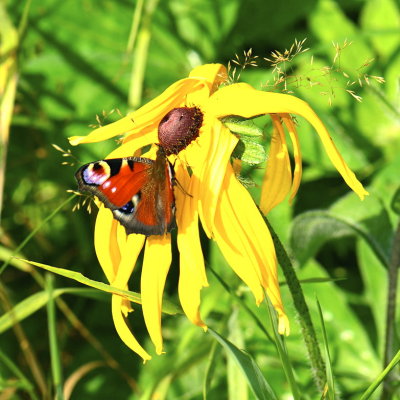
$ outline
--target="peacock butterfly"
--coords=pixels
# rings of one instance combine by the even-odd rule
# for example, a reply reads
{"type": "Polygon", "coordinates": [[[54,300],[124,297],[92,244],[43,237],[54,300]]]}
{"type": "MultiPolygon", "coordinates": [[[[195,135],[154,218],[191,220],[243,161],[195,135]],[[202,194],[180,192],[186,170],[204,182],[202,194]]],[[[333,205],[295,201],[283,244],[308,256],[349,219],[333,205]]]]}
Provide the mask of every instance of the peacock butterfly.
{"type": "Polygon", "coordinates": [[[78,183],[78,191],[89,192],[96,196],[112,211],[114,218],[124,226],[127,234],[136,233],[147,235],[162,235],[170,231],[176,226],[175,217],[175,201],[173,188],[175,183],[175,178],[172,164],[167,159],[164,148],[159,146],[155,160],[139,157],[132,157],[101,160],[84,165],[76,172],[75,176],[78,183]]]}

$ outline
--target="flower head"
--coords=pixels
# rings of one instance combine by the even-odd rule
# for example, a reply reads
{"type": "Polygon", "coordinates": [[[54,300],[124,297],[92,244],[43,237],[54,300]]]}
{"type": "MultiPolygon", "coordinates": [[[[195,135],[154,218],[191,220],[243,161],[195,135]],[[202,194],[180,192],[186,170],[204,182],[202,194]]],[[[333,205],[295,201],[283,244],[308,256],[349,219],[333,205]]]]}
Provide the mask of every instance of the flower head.
{"type": "MultiPolygon", "coordinates": [[[[291,199],[296,195],[301,179],[301,154],[299,140],[291,114],[303,116],[314,126],[331,161],[349,186],[362,198],[368,194],[341,157],[323,124],[306,102],[289,95],[259,91],[244,83],[221,86],[227,80],[226,69],[220,64],[209,64],[194,69],[187,78],[174,83],[159,96],[142,107],[116,122],[92,131],[88,136],[69,138],[72,145],[97,142],[119,135],[125,134],[122,144],[108,158],[127,157],[139,152],[144,146],[161,143],[174,165],[176,178],[183,190],[175,189],[176,202],[177,242],[180,256],[179,297],[184,312],[193,323],[206,329],[199,312],[201,288],[208,285],[199,234],[199,219],[208,237],[215,240],[230,266],[251,290],[258,305],[268,295],[278,314],[280,334],[289,333],[289,325],[282,304],[277,277],[277,264],[274,246],[268,229],[258,208],[245,188],[236,178],[230,158],[239,140],[220,120],[227,116],[240,116],[246,118],[267,114],[271,116],[274,128],[268,163],[263,182],[260,208],[265,214],[282,201],[290,193],[291,199]],[[284,130],[285,126],[293,144],[295,165],[292,173],[284,130]]],[[[171,260],[171,235],[145,237],[138,234],[126,235],[124,228],[113,218],[111,211],[100,205],[95,228],[95,245],[97,256],[109,282],[114,286],[125,289],[141,249],[145,246],[141,282],[142,308],[147,329],[159,355],[162,351],[161,316],[162,295],[171,260]]],[[[151,358],[136,340],[126,324],[125,317],[131,309],[129,303],[120,296],[113,295],[112,310],[115,326],[122,340],[145,360],[151,358]]],[[[156,145],[144,157],[155,158],[156,145]]]]}

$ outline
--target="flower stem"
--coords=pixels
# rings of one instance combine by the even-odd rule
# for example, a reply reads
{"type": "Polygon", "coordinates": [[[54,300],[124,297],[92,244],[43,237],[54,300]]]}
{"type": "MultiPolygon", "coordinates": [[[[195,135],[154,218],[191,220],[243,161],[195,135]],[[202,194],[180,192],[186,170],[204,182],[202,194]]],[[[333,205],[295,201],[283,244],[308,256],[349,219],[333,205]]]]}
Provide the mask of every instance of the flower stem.
{"type": "Polygon", "coordinates": [[[46,288],[49,294],[49,299],[47,305],[48,327],[49,340],[50,348],[51,364],[53,383],[55,392],[54,395],[55,400],[63,400],[62,381],[62,365],[60,357],[60,352],[58,344],[56,325],[56,311],[55,304],[53,296],[54,284],[54,276],[48,273],[46,276],[46,288]]]}
{"type": "Polygon", "coordinates": [[[297,310],[302,333],[310,360],[316,385],[321,392],[323,391],[326,381],[326,372],[319,345],[311,318],[310,313],[303,294],[300,283],[298,279],[292,263],[283,245],[268,220],[267,219],[267,224],[271,233],[274,243],[278,260],[286,279],[287,284],[291,293],[296,310],[297,310]]]}
{"type": "MultiPolygon", "coordinates": [[[[400,222],[399,223],[393,241],[391,253],[391,257],[388,270],[388,289],[387,298],[386,321],[385,347],[384,352],[384,367],[387,366],[393,357],[394,349],[394,333],[396,309],[397,286],[398,278],[398,269],[400,265],[400,222]]],[[[392,374],[388,373],[384,379],[383,390],[381,396],[382,400],[390,398],[393,389],[391,387],[392,374]]]]}
{"type": "Polygon", "coordinates": [[[128,96],[128,104],[131,109],[135,110],[142,103],[142,98],[144,78],[148,59],[148,52],[151,36],[151,25],[152,17],[158,3],[158,0],[151,0],[146,3],[144,9],[142,3],[138,2],[137,14],[135,11],[134,22],[135,29],[134,36],[129,38],[128,50],[133,51],[133,61],[131,75],[130,86],[128,96]],[[138,27],[140,18],[141,18],[140,29],[138,27]],[[133,50],[130,49],[134,46],[133,50]]]}

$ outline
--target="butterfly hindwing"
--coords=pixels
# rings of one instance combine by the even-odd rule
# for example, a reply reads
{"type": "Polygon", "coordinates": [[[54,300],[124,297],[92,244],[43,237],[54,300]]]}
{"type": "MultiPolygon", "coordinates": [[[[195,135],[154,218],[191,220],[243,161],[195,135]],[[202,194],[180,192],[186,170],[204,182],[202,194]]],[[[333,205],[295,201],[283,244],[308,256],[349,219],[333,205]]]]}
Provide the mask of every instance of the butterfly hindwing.
{"type": "Polygon", "coordinates": [[[114,217],[125,227],[127,234],[134,233],[149,235],[160,235],[168,232],[175,227],[175,206],[173,188],[174,172],[172,167],[164,155],[157,153],[157,159],[153,160],[145,158],[134,157],[96,161],[82,166],[75,174],[78,184],[78,189],[95,195],[103,202],[106,207],[111,209],[114,217]]]}

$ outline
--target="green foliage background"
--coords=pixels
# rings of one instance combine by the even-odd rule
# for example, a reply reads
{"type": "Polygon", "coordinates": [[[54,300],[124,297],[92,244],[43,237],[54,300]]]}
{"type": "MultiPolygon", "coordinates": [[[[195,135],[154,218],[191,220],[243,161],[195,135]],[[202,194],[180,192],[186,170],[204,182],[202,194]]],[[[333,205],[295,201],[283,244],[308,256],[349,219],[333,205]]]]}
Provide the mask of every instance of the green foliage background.
{"type": "MultiPolygon", "coordinates": [[[[99,114],[104,124],[119,118],[115,108],[123,114],[153,98],[173,82],[184,77],[195,65],[211,62],[227,63],[250,48],[259,56],[257,68],[247,67],[240,77],[258,88],[274,82],[273,68],[262,57],[270,58],[271,51],[288,49],[296,39],[308,38],[303,46],[311,48],[285,65],[287,75],[304,78],[300,86],[290,83],[289,90],[309,102],[327,126],[347,162],[372,194],[362,203],[348,189],[324,153],[315,134],[303,119],[298,121],[305,171],[300,192],[293,205],[282,204],[268,217],[296,263],[299,279],[336,278],[342,279],[302,284],[322,344],[321,326],[316,299],[321,303],[337,390],[343,399],[358,399],[383,368],[387,274],[398,217],[390,207],[400,177],[399,102],[400,40],[400,8],[397,0],[308,0],[299,1],[246,0],[152,0],[145,2],[134,41],[129,42],[136,4],[134,0],[1,1],[0,27],[7,19],[18,28],[26,10],[28,17],[18,44],[18,84],[8,147],[2,146],[7,155],[1,228],[0,255],[3,262],[42,221],[69,196],[66,190],[75,189],[74,170],[82,163],[104,158],[117,144],[113,141],[71,149],[76,159],[64,158],[51,144],[68,150],[67,136],[87,134],[99,114]],[[334,63],[335,49],[331,42],[340,43],[354,42],[340,52],[340,60],[334,63]],[[380,86],[372,77],[368,86],[363,74],[385,77],[386,83],[380,86]],[[363,97],[359,103],[346,89],[363,97]],[[73,159],[74,167],[60,164],[73,159]],[[350,89],[347,81],[356,81],[350,89]],[[325,66],[333,68],[326,74],[325,66]]],[[[57,275],[53,286],[69,289],[58,294],[100,345],[100,352],[92,338],[85,337],[83,328],[75,328],[58,306],[56,324],[62,383],[76,373],[78,381],[72,392],[72,399],[202,399],[204,385],[207,399],[255,399],[236,363],[216,345],[215,337],[190,324],[182,315],[164,315],[163,322],[166,353],[143,366],[140,358],[128,350],[116,335],[111,316],[109,295],[92,290],[75,290],[83,286],[57,275]],[[108,363],[111,357],[117,362],[112,369],[108,363]]],[[[14,259],[1,276],[1,303],[4,313],[0,320],[1,344],[0,389],[11,398],[54,398],[47,323],[49,310],[40,280],[45,273],[14,259]],[[5,324],[5,313],[24,300],[25,320],[5,324]],[[41,393],[27,355],[26,342],[34,355],[34,364],[44,378],[44,389],[41,393]]],[[[209,273],[210,288],[203,290],[202,314],[210,327],[252,356],[279,399],[293,398],[275,347],[236,300],[225,291],[213,274],[209,273]]],[[[70,202],[38,231],[18,255],[28,259],[77,271],[94,280],[105,281],[93,250],[93,216],[82,210],[72,213],[70,202]]],[[[284,284],[281,291],[293,332],[287,340],[288,352],[303,399],[321,398],[313,384],[312,375],[289,292],[284,284]]],[[[267,308],[254,306],[252,297],[231,271],[214,244],[204,240],[205,258],[269,329],[267,308]]],[[[136,336],[153,355],[138,305],[130,318],[136,336]]],[[[177,304],[178,266],[173,263],[164,297],[177,304]]],[[[139,291],[140,265],[132,277],[131,290],[139,291]]],[[[262,172],[255,170],[252,177],[258,183],[262,172]]],[[[8,40],[1,27],[2,41],[8,40]]],[[[7,57],[11,54],[2,54],[2,64],[7,57]]],[[[259,189],[251,188],[256,198],[259,189]]],[[[394,349],[399,349],[396,335],[394,349]]]]}

